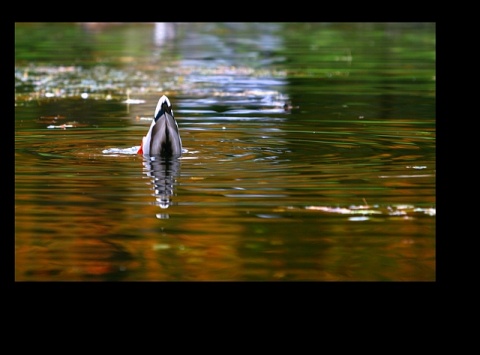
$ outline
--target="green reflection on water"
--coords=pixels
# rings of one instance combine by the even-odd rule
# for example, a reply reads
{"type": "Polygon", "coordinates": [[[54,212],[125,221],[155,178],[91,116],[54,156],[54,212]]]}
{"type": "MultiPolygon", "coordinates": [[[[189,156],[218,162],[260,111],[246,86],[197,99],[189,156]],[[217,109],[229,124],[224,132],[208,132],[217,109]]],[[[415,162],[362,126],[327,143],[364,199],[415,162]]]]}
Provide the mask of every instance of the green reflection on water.
{"type": "MultiPolygon", "coordinates": [[[[345,24],[301,23],[259,24],[175,24],[175,38],[160,45],[155,40],[155,23],[142,23],[101,25],[72,23],[16,23],[15,28],[15,62],[17,68],[28,67],[31,75],[35,74],[35,66],[79,66],[85,68],[106,66],[124,68],[124,74],[107,70],[105,74],[111,77],[108,87],[113,91],[124,89],[124,85],[148,87],[149,81],[167,66],[175,66],[168,69],[182,75],[168,75],[163,70],[160,83],[172,82],[172,89],[179,89],[185,79],[185,66],[178,66],[179,61],[190,58],[197,50],[193,43],[191,52],[184,51],[180,44],[192,30],[214,35],[221,31],[224,35],[251,36],[252,42],[243,43],[240,39],[231,44],[232,51],[225,54],[226,64],[249,69],[259,73],[267,67],[271,74],[276,70],[286,71],[292,87],[299,85],[304,89],[310,84],[315,90],[333,92],[347,92],[351,95],[359,95],[366,92],[378,92],[379,81],[391,95],[397,90],[433,94],[435,77],[435,23],[429,23],[349,23],[345,24]],[[282,44],[259,50],[260,46],[269,47],[268,42],[273,35],[282,40],[282,44]],[[301,78],[308,78],[310,82],[299,83],[301,78]]],[[[92,78],[97,81],[102,73],[78,72],[74,68],[76,76],[92,78]]],[[[219,58],[201,58],[207,64],[219,58]]],[[[200,66],[196,69],[201,72],[207,69],[200,66]]],[[[153,80],[151,84],[158,87],[159,82],[153,80]]],[[[217,49],[212,40],[212,52],[217,49]]],[[[70,85],[67,81],[56,86],[70,85]]]]}

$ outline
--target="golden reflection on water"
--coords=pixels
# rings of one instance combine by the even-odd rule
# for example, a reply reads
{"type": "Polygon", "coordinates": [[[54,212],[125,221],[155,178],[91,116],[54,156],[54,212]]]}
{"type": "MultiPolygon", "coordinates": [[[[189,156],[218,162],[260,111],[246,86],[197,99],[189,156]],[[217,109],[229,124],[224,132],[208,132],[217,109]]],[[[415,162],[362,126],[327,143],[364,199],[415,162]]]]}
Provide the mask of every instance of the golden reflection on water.
{"type": "MultiPolygon", "coordinates": [[[[16,254],[16,280],[139,280],[179,281],[228,280],[432,280],[435,266],[434,218],[409,210],[408,214],[389,215],[389,206],[375,207],[379,214],[368,216],[365,222],[349,222],[345,216],[326,213],[323,207],[307,209],[301,206],[332,206],[333,212],[340,199],[370,203],[386,198],[389,204],[408,205],[420,195],[422,204],[435,204],[428,182],[434,177],[398,178],[398,171],[406,173],[403,160],[399,166],[382,166],[380,161],[359,170],[354,157],[352,166],[332,164],[336,157],[328,153],[330,162],[315,164],[292,161],[276,165],[268,160],[258,160],[255,156],[235,158],[228,147],[226,151],[219,151],[220,145],[213,148],[225,159],[211,160],[212,150],[204,158],[182,160],[172,165],[146,164],[142,157],[95,158],[67,156],[59,166],[55,157],[39,159],[33,155],[17,155],[19,164],[16,177],[16,254]]],[[[204,150],[189,141],[192,151],[204,150]]]]}

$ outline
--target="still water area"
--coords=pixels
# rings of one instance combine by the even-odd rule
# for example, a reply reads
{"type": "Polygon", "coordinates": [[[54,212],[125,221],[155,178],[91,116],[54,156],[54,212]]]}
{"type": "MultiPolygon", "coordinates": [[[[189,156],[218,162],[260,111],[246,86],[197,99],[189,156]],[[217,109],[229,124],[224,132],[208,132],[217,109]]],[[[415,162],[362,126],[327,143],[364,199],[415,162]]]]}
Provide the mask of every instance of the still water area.
{"type": "Polygon", "coordinates": [[[14,247],[15,281],[436,281],[436,92],[435,23],[15,23],[15,144],[14,247]],[[172,104],[184,146],[181,158],[148,158],[136,153],[151,123],[157,102],[165,94],[172,104]]]}

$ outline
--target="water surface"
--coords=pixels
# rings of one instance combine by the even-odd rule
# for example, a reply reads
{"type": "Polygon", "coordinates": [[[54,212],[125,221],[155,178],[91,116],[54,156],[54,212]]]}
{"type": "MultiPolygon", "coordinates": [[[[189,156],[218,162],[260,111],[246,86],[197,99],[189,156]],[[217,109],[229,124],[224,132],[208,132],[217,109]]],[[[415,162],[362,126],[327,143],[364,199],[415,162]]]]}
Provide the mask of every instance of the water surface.
{"type": "Polygon", "coordinates": [[[136,24],[18,23],[15,28],[15,280],[21,281],[435,281],[435,170],[435,24],[184,23],[170,24],[136,24]],[[146,133],[159,97],[164,94],[170,98],[179,126],[185,152],[180,159],[147,159],[135,153],[146,133]]]}

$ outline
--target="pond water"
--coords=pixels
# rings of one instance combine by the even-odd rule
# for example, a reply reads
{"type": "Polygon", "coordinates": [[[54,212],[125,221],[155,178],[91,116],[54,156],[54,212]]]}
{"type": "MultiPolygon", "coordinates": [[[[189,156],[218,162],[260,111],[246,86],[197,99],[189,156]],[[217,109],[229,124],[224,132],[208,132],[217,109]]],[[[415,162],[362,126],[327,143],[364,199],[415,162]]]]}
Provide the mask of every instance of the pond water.
{"type": "Polygon", "coordinates": [[[435,281],[436,237],[435,24],[429,23],[95,23],[16,23],[15,36],[15,281],[435,281]],[[180,159],[148,159],[135,153],[149,127],[159,97],[167,94],[178,122],[184,150],[180,159]]]}

